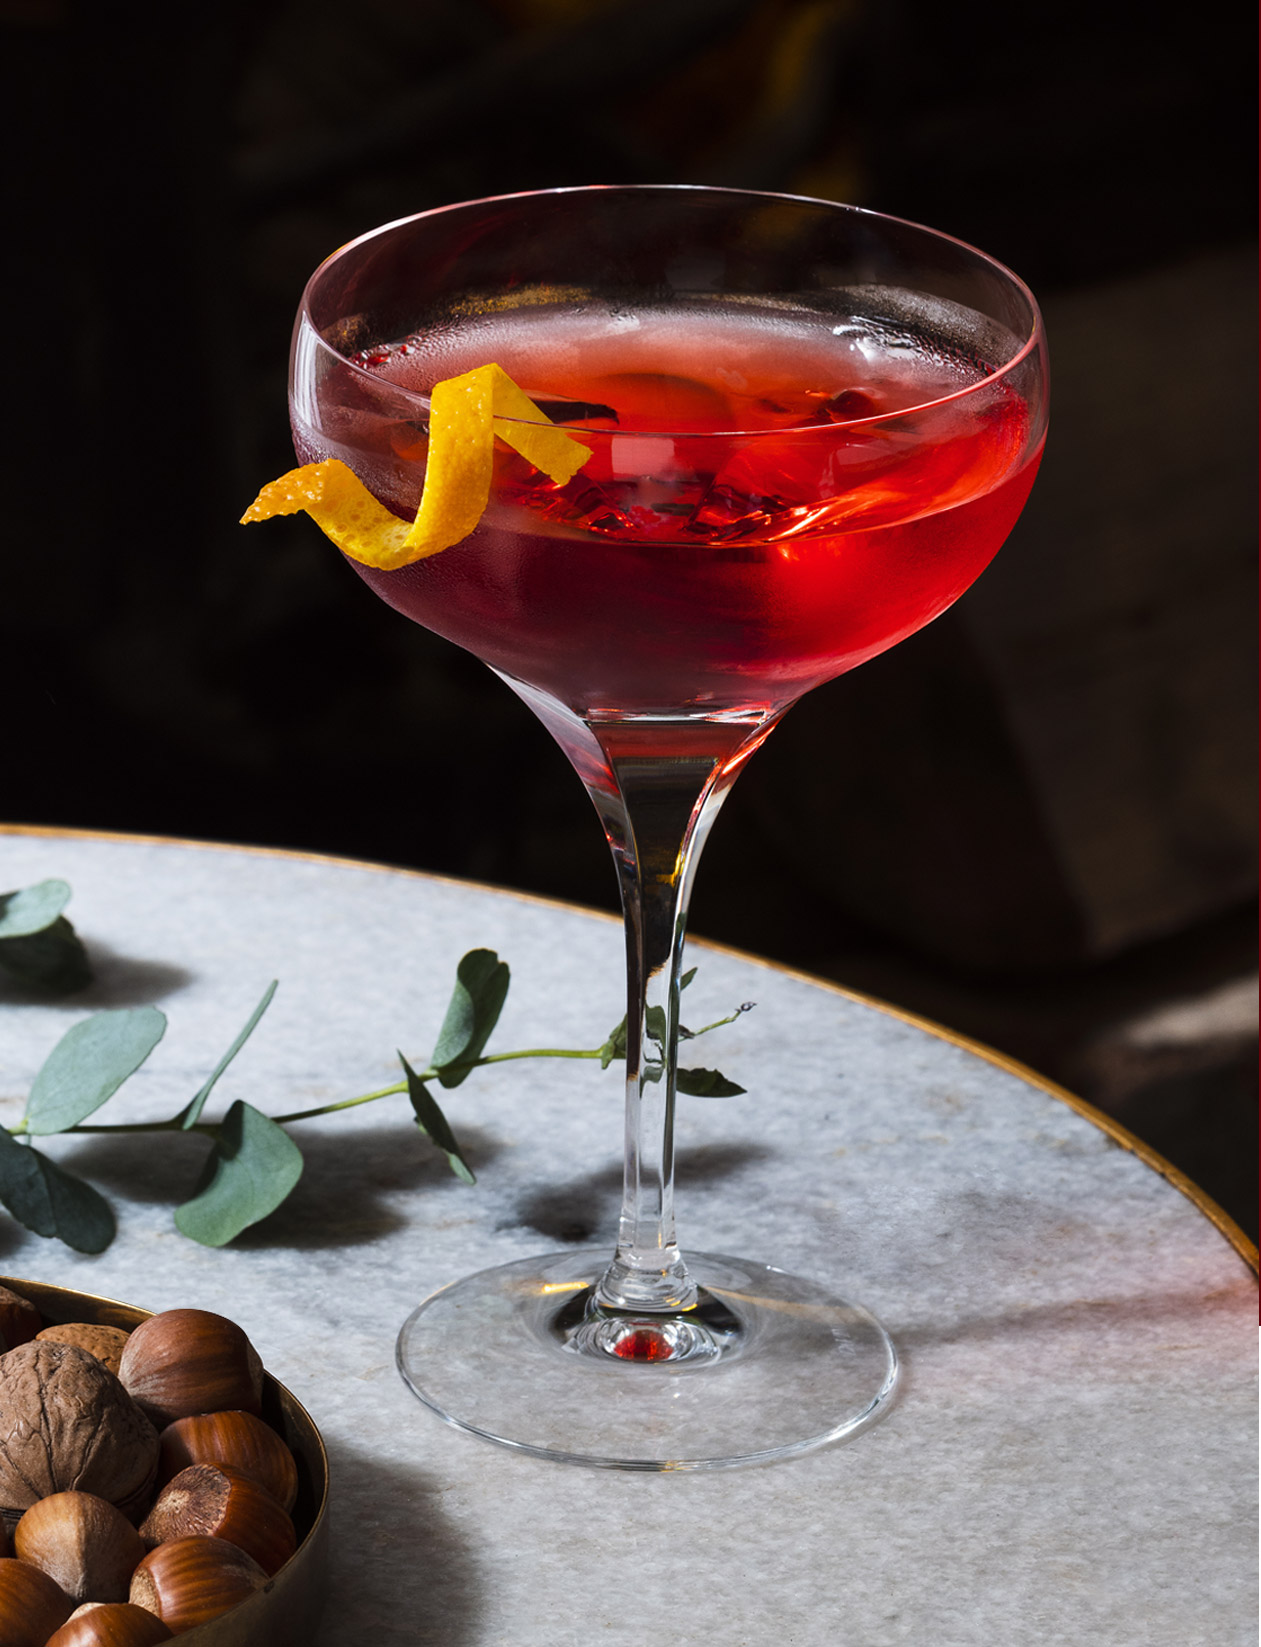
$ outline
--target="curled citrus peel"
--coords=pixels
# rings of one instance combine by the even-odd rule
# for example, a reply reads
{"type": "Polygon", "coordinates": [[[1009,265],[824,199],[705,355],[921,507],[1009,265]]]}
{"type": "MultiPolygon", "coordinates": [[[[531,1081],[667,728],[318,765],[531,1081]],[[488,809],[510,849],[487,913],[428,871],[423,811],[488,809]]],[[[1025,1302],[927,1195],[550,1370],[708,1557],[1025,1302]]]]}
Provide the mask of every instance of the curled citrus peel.
{"type": "Polygon", "coordinates": [[[377,501],[348,466],[335,458],[297,468],[265,486],[241,520],[246,523],[306,510],[340,551],[366,565],[389,571],[439,552],[465,539],[477,526],[489,502],[496,434],[558,485],[567,482],[592,455],[590,450],[552,422],[498,365],[491,363],[435,384],[430,394],[429,444],[423,494],[414,522],[402,521],[377,501]]]}

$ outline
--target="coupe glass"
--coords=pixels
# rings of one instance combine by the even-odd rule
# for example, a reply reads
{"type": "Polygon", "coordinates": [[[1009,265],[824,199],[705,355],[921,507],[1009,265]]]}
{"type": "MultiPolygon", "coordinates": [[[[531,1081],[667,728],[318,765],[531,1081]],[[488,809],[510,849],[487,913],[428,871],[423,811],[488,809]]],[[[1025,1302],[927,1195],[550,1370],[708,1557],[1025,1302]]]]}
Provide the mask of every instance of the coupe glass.
{"type": "Polygon", "coordinates": [[[675,186],[560,189],[460,204],[395,222],[344,246],[315,272],[302,299],[292,357],[291,423],[302,461],[340,458],[401,518],[416,514],[424,473],[432,383],[493,359],[591,454],[573,480],[557,486],[503,445],[482,524],[461,544],[393,572],[355,568],[392,607],[482,658],[540,717],[573,764],[598,811],[620,877],[628,972],[624,1196],[616,1247],[528,1258],[451,1283],[417,1307],[398,1339],[398,1366],[418,1397],[452,1425],[530,1453],[591,1465],[644,1470],[715,1468],[798,1453],[858,1430],[891,1401],[899,1375],[895,1349],[880,1323],[823,1279],[798,1277],[753,1259],[680,1252],[673,1210],[673,1142],[681,955],[688,895],[702,844],[738,771],[798,697],[910,635],[950,605],[985,567],[1016,520],[1033,480],[1045,432],[1045,359],[1038,309],[1024,284],[990,258],[947,236],[854,207],[738,191],[675,186]]]}

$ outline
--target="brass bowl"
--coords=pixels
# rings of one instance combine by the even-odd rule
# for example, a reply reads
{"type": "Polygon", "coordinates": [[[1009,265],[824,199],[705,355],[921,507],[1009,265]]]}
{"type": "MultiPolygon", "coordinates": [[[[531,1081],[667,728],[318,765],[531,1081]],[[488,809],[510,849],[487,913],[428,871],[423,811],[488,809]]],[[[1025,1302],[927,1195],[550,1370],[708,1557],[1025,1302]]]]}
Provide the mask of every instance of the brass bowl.
{"type": "MultiPolygon", "coordinates": [[[[327,1545],[328,1459],[319,1431],[305,1409],[283,1385],[265,1373],[262,1416],[284,1438],[297,1462],[299,1488],[292,1514],[299,1541],[295,1554],[260,1590],[224,1614],[177,1637],[186,1647],[308,1647],[314,1636],[327,1578],[327,1545]]],[[[154,1312],[61,1287],[0,1275],[0,1283],[37,1305],[46,1326],[73,1323],[111,1325],[130,1331],[154,1312]]]]}

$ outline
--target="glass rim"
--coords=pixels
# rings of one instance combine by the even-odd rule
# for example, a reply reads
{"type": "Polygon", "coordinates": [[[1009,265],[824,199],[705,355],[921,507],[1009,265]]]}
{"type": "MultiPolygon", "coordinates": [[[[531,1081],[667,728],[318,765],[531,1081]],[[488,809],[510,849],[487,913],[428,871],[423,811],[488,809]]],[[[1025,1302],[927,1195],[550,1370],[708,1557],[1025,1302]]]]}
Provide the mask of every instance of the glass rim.
{"type": "MultiPolygon", "coordinates": [[[[769,428],[696,430],[594,429],[585,424],[552,422],[553,426],[577,437],[688,440],[790,438],[831,430],[868,429],[959,402],[1001,383],[1042,347],[1045,329],[1040,308],[1029,286],[1003,262],[960,238],[911,220],[869,208],[808,196],[716,185],[685,183],[567,185],[516,191],[444,204],[388,221],[349,239],[322,260],[306,281],[297,310],[296,327],[306,324],[316,343],[342,365],[369,383],[421,408],[427,422],[431,408],[430,392],[406,388],[355,362],[326,339],[311,316],[311,299],[317,283],[329,267],[368,243],[414,223],[478,206],[566,195],[694,193],[812,206],[905,228],[961,251],[980,261],[1022,296],[1033,319],[1028,334],[1007,362],[947,395],[866,417],[769,428]]],[[[495,416],[495,422],[537,427],[535,420],[495,416]]]]}

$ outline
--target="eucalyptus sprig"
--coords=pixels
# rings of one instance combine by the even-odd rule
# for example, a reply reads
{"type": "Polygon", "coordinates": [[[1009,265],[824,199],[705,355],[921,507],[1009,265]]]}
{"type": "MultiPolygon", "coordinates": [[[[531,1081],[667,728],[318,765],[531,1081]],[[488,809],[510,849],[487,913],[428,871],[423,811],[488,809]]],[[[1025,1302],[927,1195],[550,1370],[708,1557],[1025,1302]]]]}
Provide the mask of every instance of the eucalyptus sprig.
{"type": "MultiPolygon", "coordinates": [[[[443,1153],[456,1176],[471,1185],[475,1177],[432,1089],[459,1087],[475,1069],[525,1058],[548,1057],[593,1060],[603,1068],[626,1056],[625,1019],[598,1047],[587,1049],[540,1047],[494,1053],[484,1052],[502,1010],[510,982],[509,968],[493,950],[474,949],[459,961],[455,985],[432,1055],[418,1067],[398,1052],[404,1079],[366,1094],[271,1117],[242,1099],[235,1100],[218,1121],[203,1118],[212,1090],[257,1027],[278,986],[273,982],[192,1100],[166,1120],[124,1123],[89,1122],[158,1046],[168,1024],[164,1014],[153,1006],[98,1012],[72,1027],[53,1048],[33,1082],[22,1121],[7,1130],[0,1128],[0,1201],[16,1220],[41,1236],[56,1237],[78,1251],[97,1254],[110,1244],[116,1229],[113,1210],[96,1188],[44,1154],[32,1140],[48,1136],[185,1132],[206,1137],[210,1146],[192,1196],[174,1210],[174,1221],[183,1234],[207,1246],[220,1247],[279,1207],[296,1187],[303,1170],[303,1156],[286,1127],[400,1094],[407,1096],[416,1127],[443,1153]]],[[[679,1070],[678,1090],[710,1097],[732,1096],[744,1090],[713,1069],[679,1070]]],[[[648,1023],[649,1041],[664,1053],[665,1017],[658,1009],[648,1023]]],[[[689,1040],[733,1021],[752,1004],[748,1003],[697,1032],[679,1030],[689,1040]]],[[[646,1070],[649,1079],[659,1079],[663,1065],[661,1057],[646,1070]]]]}

